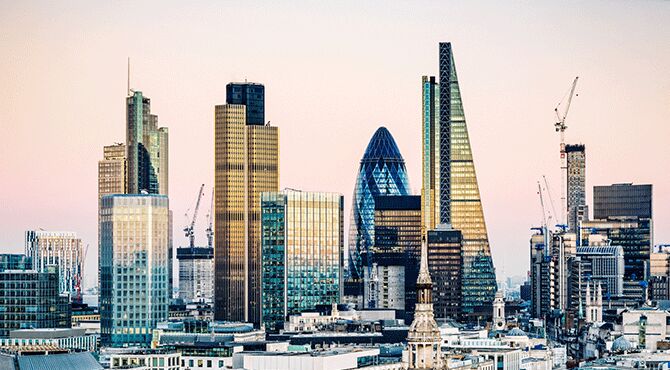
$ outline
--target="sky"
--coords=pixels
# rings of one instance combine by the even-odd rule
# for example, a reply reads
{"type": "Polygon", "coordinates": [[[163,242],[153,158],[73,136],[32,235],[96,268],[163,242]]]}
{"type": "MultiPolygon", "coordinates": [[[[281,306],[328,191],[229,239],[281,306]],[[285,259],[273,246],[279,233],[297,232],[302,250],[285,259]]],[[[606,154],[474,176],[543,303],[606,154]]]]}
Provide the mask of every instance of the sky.
{"type": "Polygon", "coordinates": [[[380,125],[390,129],[405,159],[413,193],[421,193],[421,76],[438,74],[438,41],[452,42],[493,257],[499,278],[525,274],[528,269],[530,228],[539,224],[542,217],[536,182],[546,175],[557,211],[560,207],[559,136],[554,131],[554,107],[562,99],[576,75],[580,78],[567,121],[566,142],[587,145],[587,202],[592,203],[592,186],[625,182],[654,184],[654,243],[670,243],[670,21],[670,1],[365,1],[310,2],[306,1],[88,2],[41,2],[0,0],[0,199],[0,253],[22,253],[25,229],[74,230],[88,246],[85,286],[95,285],[97,262],[97,161],[102,158],[102,146],[124,141],[127,58],[131,57],[131,87],[151,98],[153,112],[170,132],[170,204],[174,214],[176,246],[188,242],[181,231],[201,183],[207,184],[195,242],[205,243],[205,222],[213,178],[214,105],[225,103],[225,85],[232,81],[258,81],[266,86],[266,119],[280,129],[280,187],[337,192],[345,195],[345,213],[349,215],[356,171],[368,141],[380,125]]]}

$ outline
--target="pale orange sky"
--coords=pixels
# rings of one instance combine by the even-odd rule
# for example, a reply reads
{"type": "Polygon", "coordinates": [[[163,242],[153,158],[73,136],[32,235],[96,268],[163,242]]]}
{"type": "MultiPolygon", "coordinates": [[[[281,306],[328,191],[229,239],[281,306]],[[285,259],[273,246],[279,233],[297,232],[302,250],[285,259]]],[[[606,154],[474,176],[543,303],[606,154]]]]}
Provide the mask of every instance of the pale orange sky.
{"type": "Polygon", "coordinates": [[[97,161],[102,157],[102,146],[125,140],[126,57],[132,58],[132,87],[152,98],[152,111],[170,131],[170,202],[175,215],[175,244],[187,242],[180,230],[201,182],[208,186],[196,241],[205,243],[204,227],[213,175],[213,105],[225,103],[225,84],[246,79],[266,85],[266,119],[280,128],[281,187],[344,193],[347,218],[359,160],[371,135],[382,124],[394,135],[407,164],[412,189],[420,193],[421,75],[437,74],[437,42],[452,41],[497,276],[524,274],[528,267],[530,227],[539,224],[540,212],[536,181],[546,174],[559,209],[560,177],[553,109],[577,74],[581,77],[568,121],[567,140],[587,145],[587,195],[591,204],[591,186],[621,182],[654,184],[655,243],[670,243],[670,71],[670,1],[452,2],[415,1],[261,2],[84,2],[50,3],[0,1],[0,132],[4,141],[0,149],[0,252],[23,252],[23,231],[32,228],[76,231],[88,245],[87,286],[93,285],[97,261],[97,161]]]}

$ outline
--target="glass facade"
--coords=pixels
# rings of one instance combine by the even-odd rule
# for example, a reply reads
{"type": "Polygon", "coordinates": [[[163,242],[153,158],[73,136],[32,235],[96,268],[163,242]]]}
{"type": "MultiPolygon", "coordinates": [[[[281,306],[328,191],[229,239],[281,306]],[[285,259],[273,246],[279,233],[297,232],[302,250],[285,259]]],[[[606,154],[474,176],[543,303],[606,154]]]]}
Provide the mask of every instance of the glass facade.
{"type": "Polygon", "coordinates": [[[339,303],[341,295],[343,251],[343,196],[339,194],[286,190],[281,192],[273,192],[263,193],[261,197],[262,266],[262,321],[267,331],[274,332],[281,330],[288,316],[315,309],[317,305],[339,303]]]}
{"type": "Polygon", "coordinates": [[[462,310],[471,313],[477,307],[490,306],[496,292],[495,269],[489,263],[490,271],[482,271],[478,268],[474,268],[474,263],[482,259],[481,255],[490,256],[490,249],[471,148],[451,45],[450,43],[439,43],[439,87],[434,77],[422,77],[423,114],[422,145],[423,158],[422,167],[423,173],[422,200],[424,209],[423,220],[424,226],[429,230],[441,224],[451,224],[453,228],[462,232],[463,241],[462,310]]]}
{"type": "Polygon", "coordinates": [[[348,274],[352,280],[360,280],[363,276],[363,264],[362,255],[368,252],[373,245],[374,239],[374,220],[375,196],[396,195],[408,195],[410,191],[409,182],[405,163],[395,142],[389,131],[384,127],[380,127],[372,137],[361,161],[354,191],[349,236],[348,274]]]}
{"type": "Polygon", "coordinates": [[[246,125],[265,125],[264,94],[265,90],[263,84],[252,83],[248,83],[229,83],[226,87],[226,104],[246,105],[246,125]]]}
{"type": "Polygon", "coordinates": [[[11,330],[22,329],[55,328],[71,328],[71,311],[68,296],[60,294],[58,271],[58,267],[54,265],[46,266],[41,273],[33,269],[31,258],[24,255],[12,254],[0,254],[0,337],[8,337],[11,330]]]}
{"type": "Polygon", "coordinates": [[[635,185],[629,183],[625,184],[615,184],[607,186],[594,186],[593,193],[594,219],[606,219],[607,217],[622,216],[631,216],[643,218],[652,218],[652,185],[635,185]]]}
{"type": "Polygon", "coordinates": [[[116,194],[123,194],[127,193],[126,169],[126,145],[121,143],[103,147],[103,160],[98,162],[98,190],[99,200],[103,195],[116,194]]]}
{"type": "Polygon", "coordinates": [[[183,247],[177,249],[177,258],[179,262],[179,296],[186,302],[212,302],[214,294],[214,279],[213,248],[207,247],[183,247]]]}
{"type": "Polygon", "coordinates": [[[145,191],[151,194],[168,194],[168,129],[164,127],[158,128],[158,116],[150,113],[150,99],[143,96],[141,91],[134,91],[132,95],[127,97],[126,102],[127,123],[126,130],[127,160],[127,179],[128,193],[135,194],[145,191]]]}
{"type": "Polygon", "coordinates": [[[461,277],[463,256],[462,255],[462,236],[460,230],[445,229],[427,230],[428,256],[428,266],[432,277],[433,275],[433,297],[435,317],[445,319],[458,319],[461,315],[461,303],[462,281],[461,277]]]}
{"type": "MultiPolygon", "coordinates": [[[[375,196],[374,233],[375,240],[371,255],[373,268],[378,280],[374,287],[376,291],[372,292],[368,283],[364,288],[366,301],[373,301],[375,308],[389,308],[406,312],[406,321],[410,323],[416,302],[416,285],[419,269],[421,242],[421,196],[403,195],[405,196],[375,196]]],[[[364,274],[367,281],[370,277],[366,270],[364,274]]]]}
{"type": "Polygon", "coordinates": [[[244,321],[259,324],[261,312],[261,272],[260,267],[261,255],[260,193],[265,192],[275,192],[279,190],[279,147],[278,128],[274,126],[247,124],[247,109],[246,105],[226,104],[215,106],[215,209],[214,232],[215,286],[215,320],[244,321]]]}
{"type": "Polygon", "coordinates": [[[151,342],[152,332],[158,322],[167,320],[169,299],[171,294],[169,274],[171,261],[169,257],[169,216],[167,195],[109,195],[102,198],[100,213],[100,236],[99,259],[100,287],[101,342],[103,346],[149,346],[151,342]]]}

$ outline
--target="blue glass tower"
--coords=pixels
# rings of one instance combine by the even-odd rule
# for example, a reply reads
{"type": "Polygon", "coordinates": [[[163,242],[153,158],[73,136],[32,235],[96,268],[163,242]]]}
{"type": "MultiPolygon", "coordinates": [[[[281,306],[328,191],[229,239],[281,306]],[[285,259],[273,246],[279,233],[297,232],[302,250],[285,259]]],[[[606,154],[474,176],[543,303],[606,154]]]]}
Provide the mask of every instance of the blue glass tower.
{"type": "Polygon", "coordinates": [[[372,137],[361,160],[353,196],[352,216],[350,225],[349,242],[349,258],[348,273],[350,279],[360,281],[363,276],[362,254],[367,253],[373,245],[374,239],[374,224],[375,196],[394,195],[409,195],[410,190],[408,177],[404,160],[390,132],[384,127],[380,127],[372,137]]]}

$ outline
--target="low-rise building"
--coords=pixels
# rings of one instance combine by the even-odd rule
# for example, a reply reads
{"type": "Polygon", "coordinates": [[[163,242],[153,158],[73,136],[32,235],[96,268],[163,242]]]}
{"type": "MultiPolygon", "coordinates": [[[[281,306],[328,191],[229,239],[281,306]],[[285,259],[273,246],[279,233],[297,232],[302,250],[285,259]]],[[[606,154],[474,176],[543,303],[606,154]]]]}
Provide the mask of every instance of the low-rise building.
{"type": "Polygon", "coordinates": [[[86,329],[78,328],[47,328],[45,329],[28,329],[14,330],[9,333],[9,338],[0,338],[0,347],[9,346],[13,346],[50,345],[70,350],[97,352],[98,348],[99,334],[87,334],[86,329]]]}
{"type": "Polygon", "coordinates": [[[363,348],[341,347],[339,348],[320,351],[296,352],[241,352],[233,354],[233,369],[256,370],[293,370],[300,369],[323,370],[344,370],[362,368],[369,370],[405,370],[405,365],[401,362],[384,363],[380,359],[380,350],[376,348],[363,348]]]}

